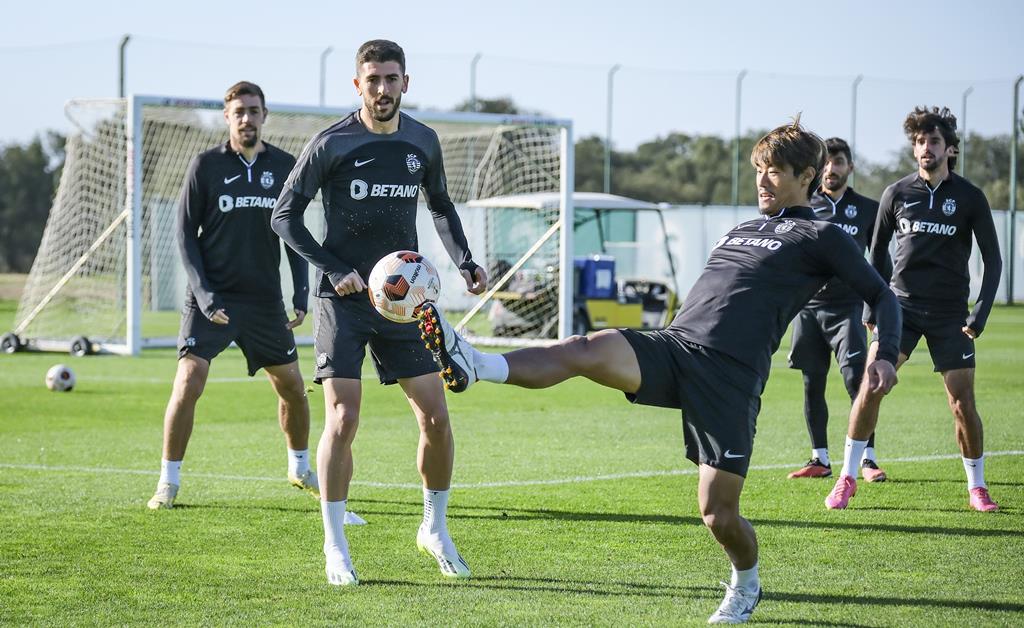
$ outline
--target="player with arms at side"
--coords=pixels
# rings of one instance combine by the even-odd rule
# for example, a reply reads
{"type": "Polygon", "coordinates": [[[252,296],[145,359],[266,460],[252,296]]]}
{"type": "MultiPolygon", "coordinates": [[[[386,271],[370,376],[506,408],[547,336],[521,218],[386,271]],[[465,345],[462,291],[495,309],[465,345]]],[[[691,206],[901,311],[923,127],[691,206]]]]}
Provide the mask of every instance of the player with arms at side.
{"type": "Polygon", "coordinates": [[[360,419],[362,365],[368,343],[381,383],[399,383],[418,421],[420,434],[417,462],[423,481],[424,515],[417,536],[417,546],[434,557],[444,577],[467,578],[471,572],[452,541],[445,521],[454,456],[454,444],[444,393],[429,352],[425,349],[416,325],[391,322],[372,309],[365,282],[376,260],[395,250],[417,250],[416,216],[419,192],[423,190],[438,233],[452,259],[458,265],[470,291],[479,295],[486,287],[486,272],[474,263],[459,217],[448,194],[440,146],[435,131],[400,112],[401,99],[408,87],[404,51],[394,42],[372,39],[357,50],[355,87],[363,102],[361,108],[314,137],[305,148],[288,180],[273,215],[273,229],[318,270],[315,345],[318,360],[315,381],[323,384],[327,411],[325,428],[316,454],[322,489],[321,505],[325,534],[324,549],[328,582],[339,586],[359,583],[350,558],[343,523],[353,468],[352,445],[360,419]],[[302,223],[302,214],[317,192],[322,190],[327,230],[321,247],[302,223]]]}
{"type": "MultiPolygon", "coordinates": [[[[903,312],[903,328],[898,367],[911,356],[922,335],[926,339],[935,371],[941,373],[968,482],[969,505],[977,511],[993,511],[999,509],[988,493],[984,477],[983,430],[975,399],[975,340],[983,332],[997,290],[1002,262],[992,215],[985,193],[952,171],[949,161],[954,158],[958,142],[955,117],[946,109],[916,107],[904,121],[904,130],[911,143],[918,171],[887,187],[881,198],[870,257],[875,268],[884,271],[890,239],[896,238],[891,285],[898,298],[903,312]],[[984,266],[982,285],[973,310],[968,314],[970,282],[968,263],[973,245],[972,236],[977,239],[984,266]]],[[[855,463],[877,423],[882,396],[862,387],[851,411],[843,471],[825,502],[828,508],[845,508],[856,491],[855,463]]],[[[878,350],[874,342],[869,351],[869,358],[878,350]]],[[[868,311],[868,323],[874,322],[868,311]]]]}
{"type": "Polygon", "coordinates": [[[309,411],[292,329],[302,323],[307,308],[308,290],[308,264],[292,250],[286,248],[293,281],[295,319],[288,320],[282,301],[280,266],[280,240],[270,227],[270,215],[285,179],[295,161],[293,156],[261,139],[262,128],[268,113],[260,86],[243,80],[227,89],[223,112],[229,131],[228,141],[195,157],[188,168],[178,211],[178,241],[188,280],[179,341],[179,360],[172,394],[165,413],[163,457],[157,491],[147,504],[150,509],[172,508],[180,485],[180,469],[193,426],[196,404],[205,387],[211,361],[234,341],[245,355],[250,377],[263,367],[278,397],[279,422],[286,438],[288,453],[288,480],[295,486],[318,496],[317,475],[310,469],[308,451],[309,411]]]}
{"type": "Polygon", "coordinates": [[[894,295],[858,251],[857,245],[839,226],[816,220],[808,196],[818,186],[825,159],[822,139],[795,123],[774,129],[757,143],[752,152],[761,218],[742,223],[719,240],[671,326],[661,331],[604,330],[587,337],[577,335],[546,348],[530,348],[503,354],[483,354],[464,341],[431,303],[424,307],[420,324],[435,347],[434,357],[449,378],[449,389],[459,393],[479,379],[531,388],[545,388],[579,375],[622,392],[634,403],[681,409],[687,459],[698,465],[698,504],[705,524],[724,549],[732,566],[732,577],[723,601],[708,623],[737,623],[747,621],[761,597],[757,540],[753,527],[739,512],[740,497],[750,461],[761,396],[770,371],[771,359],[790,320],[834,274],[847,283],[862,299],[876,308],[883,334],[877,360],[868,364],[866,381],[881,393],[894,386],[901,314],[894,295]]]}
{"type": "MultiPolygon", "coordinates": [[[[806,423],[812,446],[811,458],[803,467],[789,474],[789,478],[830,477],[832,473],[828,450],[827,426],[829,417],[825,391],[831,356],[834,352],[847,391],[852,402],[859,389],[867,358],[867,343],[865,327],[862,322],[863,302],[854,291],[840,280],[834,279],[828,282],[801,311],[793,322],[789,366],[802,371],[804,386],[804,407],[806,423]]],[[[811,205],[819,219],[837,224],[855,239],[862,257],[872,235],[878,203],[857,193],[847,182],[854,168],[850,146],[841,138],[830,138],[826,141],[827,157],[820,187],[811,197],[811,205]]],[[[873,433],[861,461],[861,473],[867,482],[885,481],[886,475],[876,464],[873,433]]]]}

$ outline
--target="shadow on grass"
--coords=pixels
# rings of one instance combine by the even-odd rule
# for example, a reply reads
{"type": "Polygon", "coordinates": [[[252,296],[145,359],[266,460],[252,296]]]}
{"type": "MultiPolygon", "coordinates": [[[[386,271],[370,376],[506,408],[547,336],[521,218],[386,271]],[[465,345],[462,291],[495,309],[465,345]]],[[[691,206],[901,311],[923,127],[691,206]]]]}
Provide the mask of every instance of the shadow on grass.
{"type": "MultiPolygon", "coordinates": [[[[687,586],[626,582],[601,582],[582,580],[540,577],[524,577],[510,575],[476,577],[463,581],[452,581],[447,584],[453,587],[488,590],[568,594],[600,596],[681,597],[700,599],[717,600],[722,594],[722,588],[706,586],[687,586]]],[[[359,586],[389,586],[436,587],[437,583],[428,583],[400,580],[361,580],[359,586]]]]}
{"type": "MultiPolygon", "coordinates": [[[[500,507],[452,505],[449,510],[449,519],[468,519],[518,521],[548,520],[631,523],[643,523],[702,526],[704,522],[698,517],[661,514],[610,513],[568,511],[549,509],[528,509],[500,507]],[[487,511],[485,515],[477,511],[487,511]]],[[[824,520],[809,521],[751,518],[751,523],[756,526],[888,532],[895,533],[987,537],[1019,537],[1020,530],[952,527],[824,520]]],[[[356,512],[366,515],[412,515],[418,513],[419,504],[407,501],[366,499],[353,502],[352,507],[356,512]],[[374,509],[373,504],[387,504],[409,506],[409,512],[402,512],[386,509],[374,509]]],[[[962,512],[967,516],[975,515],[965,508],[962,512]]],[[[843,517],[844,513],[833,513],[837,517],[843,517]]]]}
{"type": "Polygon", "coordinates": [[[998,611],[1020,613],[1024,613],[1024,603],[970,600],[957,600],[888,596],[818,594],[777,592],[765,591],[764,600],[820,604],[899,606],[911,606],[973,610],[998,611]]]}

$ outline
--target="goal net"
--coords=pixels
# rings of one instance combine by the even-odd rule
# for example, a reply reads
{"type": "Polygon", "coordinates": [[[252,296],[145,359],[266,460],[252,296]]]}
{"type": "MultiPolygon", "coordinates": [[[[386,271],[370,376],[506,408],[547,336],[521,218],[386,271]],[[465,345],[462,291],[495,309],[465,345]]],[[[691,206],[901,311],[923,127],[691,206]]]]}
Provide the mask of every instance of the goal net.
{"type": "MultiPolygon", "coordinates": [[[[16,313],[14,333],[27,348],[67,350],[76,339],[89,338],[91,349],[134,354],[144,347],[174,346],[187,281],[178,250],[175,222],[181,187],[188,164],[195,155],[227,140],[221,102],[135,95],[128,99],[72,100],[65,111],[77,130],[68,137],[63,173],[39,249],[16,313]]],[[[573,179],[571,122],[538,117],[491,114],[412,111],[408,113],[436,130],[441,141],[450,194],[459,211],[476,261],[488,270],[494,290],[484,300],[465,291],[465,285],[437,237],[422,197],[418,221],[421,251],[436,263],[442,276],[441,307],[472,336],[517,344],[568,335],[571,323],[572,231],[559,228],[568,212],[571,225],[571,204],[563,202],[544,209],[495,210],[473,206],[472,201],[497,196],[546,192],[570,200],[573,179]],[[501,315],[513,301],[516,319],[501,315]]],[[[268,104],[270,113],[262,134],[265,140],[297,156],[311,136],[348,114],[350,110],[268,104]]],[[[317,197],[306,212],[305,222],[316,238],[323,239],[324,211],[317,197]]],[[[291,279],[282,254],[282,287],[286,304],[291,303],[291,279]]]]}

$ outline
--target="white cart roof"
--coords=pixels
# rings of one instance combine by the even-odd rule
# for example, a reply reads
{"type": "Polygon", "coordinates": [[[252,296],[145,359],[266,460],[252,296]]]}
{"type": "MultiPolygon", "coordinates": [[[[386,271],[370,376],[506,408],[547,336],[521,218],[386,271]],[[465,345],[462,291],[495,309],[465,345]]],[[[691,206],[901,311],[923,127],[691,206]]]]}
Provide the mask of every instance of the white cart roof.
{"type": "MultiPolygon", "coordinates": [[[[499,196],[468,201],[467,205],[471,207],[498,208],[553,209],[560,207],[561,195],[557,192],[547,192],[528,194],[499,196]]],[[[620,210],[657,210],[661,208],[658,204],[616,195],[590,192],[578,192],[573,195],[574,207],[583,209],[620,210]]]]}

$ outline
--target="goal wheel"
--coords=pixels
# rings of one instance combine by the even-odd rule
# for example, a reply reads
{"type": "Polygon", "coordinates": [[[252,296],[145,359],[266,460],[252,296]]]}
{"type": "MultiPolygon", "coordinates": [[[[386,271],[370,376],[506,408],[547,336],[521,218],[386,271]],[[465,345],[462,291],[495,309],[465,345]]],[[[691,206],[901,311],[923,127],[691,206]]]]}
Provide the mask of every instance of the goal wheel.
{"type": "Polygon", "coordinates": [[[5,333],[0,340],[0,351],[6,354],[13,354],[23,349],[24,345],[20,338],[15,333],[5,333]]]}
{"type": "Polygon", "coordinates": [[[78,357],[94,354],[92,342],[85,336],[77,336],[71,342],[69,353],[73,356],[78,357]]]}

